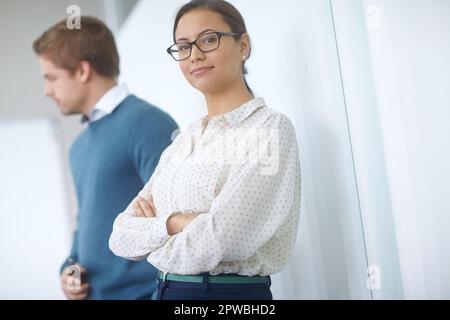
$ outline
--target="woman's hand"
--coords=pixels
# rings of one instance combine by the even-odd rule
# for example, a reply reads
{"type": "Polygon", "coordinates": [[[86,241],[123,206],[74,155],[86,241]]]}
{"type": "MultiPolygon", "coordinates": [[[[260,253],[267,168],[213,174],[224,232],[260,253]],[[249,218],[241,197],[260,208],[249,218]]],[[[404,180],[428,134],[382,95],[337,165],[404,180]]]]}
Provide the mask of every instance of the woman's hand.
{"type": "Polygon", "coordinates": [[[148,200],[140,196],[137,197],[133,206],[133,214],[131,214],[135,217],[139,217],[150,218],[156,217],[156,209],[154,205],[152,196],[150,195],[148,200]]]}
{"type": "Polygon", "coordinates": [[[195,218],[199,216],[200,213],[191,212],[189,213],[176,213],[171,216],[166,222],[167,231],[169,235],[173,235],[182,232],[186,226],[190,224],[195,218]]]}

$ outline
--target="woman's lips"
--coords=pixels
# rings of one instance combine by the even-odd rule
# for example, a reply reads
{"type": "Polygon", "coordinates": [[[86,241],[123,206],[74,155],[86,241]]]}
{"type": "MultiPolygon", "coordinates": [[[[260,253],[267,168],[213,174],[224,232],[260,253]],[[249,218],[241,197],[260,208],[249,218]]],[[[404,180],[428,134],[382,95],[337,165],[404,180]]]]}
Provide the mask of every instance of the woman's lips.
{"type": "Polygon", "coordinates": [[[199,67],[194,69],[190,72],[192,76],[193,75],[196,76],[201,75],[205,73],[214,67],[199,67]]]}

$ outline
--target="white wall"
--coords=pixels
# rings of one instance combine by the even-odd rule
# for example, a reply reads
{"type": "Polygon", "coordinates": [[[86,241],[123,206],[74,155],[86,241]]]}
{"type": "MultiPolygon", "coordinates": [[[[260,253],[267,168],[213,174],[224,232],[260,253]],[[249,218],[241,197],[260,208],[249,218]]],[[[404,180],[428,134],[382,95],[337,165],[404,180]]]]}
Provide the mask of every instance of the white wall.
{"type": "Polygon", "coordinates": [[[365,244],[368,251],[368,265],[374,266],[380,270],[374,276],[378,277],[379,285],[373,292],[374,298],[402,298],[403,294],[394,223],[391,205],[391,195],[389,190],[381,125],[377,107],[378,97],[375,91],[374,74],[375,70],[371,60],[367,37],[368,32],[378,32],[377,25],[378,21],[373,17],[373,12],[359,0],[349,1],[332,1],[333,14],[339,53],[339,60],[342,78],[342,87],[344,92],[358,187],[358,194],[363,220],[365,244]]]}
{"type": "Polygon", "coordinates": [[[450,170],[448,166],[450,158],[450,128],[448,124],[450,117],[450,41],[450,2],[446,0],[407,0],[385,1],[380,0],[350,1],[335,0],[334,4],[345,91],[350,117],[351,136],[354,146],[358,180],[362,182],[360,189],[368,254],[370,263],[382,265],[382,287],[375,292],[379,298],[398,297],[426,299],[450,297],[450,261],[447,254],[450,248],[450,216],[450,206],[446,200],[450,197],[450,170]]]}
{"type": "Polygon", "coordinates": [[[63,154],[59,137],[59,129],[55,122],[43,119],[11,122],[0,122],[0,145],[2,149],[0,160],[0,250],[1,254],[0,273],[0,299],[63,299],[58,275],[61,263],[66,257],[70,247],[69,236],[69,208],[64,170],[63,154]]]}
{"type": "Polygon", "coordinates": [[[418,0],[409,1],[401,0],[393,2],[385,1],[379,4],[385,10],[386,33],[379,35],[371,35],[370,40],[373,64],[379,71],[376,78],[376,90],[380,100],[379,107],[382,126],[394,218],[398,240],[399,255],[406,298],[450,298],[450,259],[447,253],[450,252],[450,206],[448,202],[450,198],[450,127],[448,123],[450,119],[450,2],[445,0],[422,1],[418,0]],[[386,42],[391,45],[390,51],[381,48],[386,42]]]}

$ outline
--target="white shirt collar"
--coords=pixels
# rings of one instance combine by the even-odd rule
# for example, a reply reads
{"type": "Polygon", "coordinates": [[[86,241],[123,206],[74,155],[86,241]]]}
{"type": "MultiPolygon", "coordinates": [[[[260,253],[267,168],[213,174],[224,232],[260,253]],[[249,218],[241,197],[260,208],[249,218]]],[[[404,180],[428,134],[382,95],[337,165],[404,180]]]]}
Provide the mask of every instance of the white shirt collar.
{"type": "Polygon", "coordinates": [[[199,127],[204,126],[207,122],[221,120],[219,119],[223,119],[230,125],[234,125],[244,120],[250,116],[253,112],[262,107],[266,107],[265,100],[261,97],[257,97],[248,101],[239,107],[235,109],[224,114],[211,117],[207,115],[203,117],[197,122],[194,123],[194,126],[199,127]]]}
{"type": "Polygon", "coordinates": [[[89,117],[83,116],[81,120],[83,124],[87,122],[92,123],[99,120],[107,115],[111,114],[119,105],[129,94],[128,87],[124,84],[120,84],[122,85],[117,85],[108,90],[100,99],[96,104],[90,114],[89,117]]]}

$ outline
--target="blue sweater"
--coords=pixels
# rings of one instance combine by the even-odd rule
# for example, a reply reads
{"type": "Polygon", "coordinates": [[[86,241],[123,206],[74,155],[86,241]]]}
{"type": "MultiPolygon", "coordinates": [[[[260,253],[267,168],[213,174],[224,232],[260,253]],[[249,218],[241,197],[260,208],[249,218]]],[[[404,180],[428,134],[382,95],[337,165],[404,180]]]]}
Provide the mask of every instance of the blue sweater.
{"type": "MultiPolygon", "coordinates": [[[[78,199],[77,231],[75,231],[70,258],[77,262],[87,269],[87,279],[91,287],[89,299],[149,299],[156,289],[156,269],[145,260],[137,262],[127,260],[116,256],[109,250],[108,242],[116,216],[123,211],[143,187],[153,173],[162,152],[171,142],[171,133],[177,129],[177,124],[168,114],[130,94],[111,114],[89,125],[74,142],[70,152],[70,162],[78,199]]],[[[67,261],[62,267],[67,266],[67,261]]]]}

